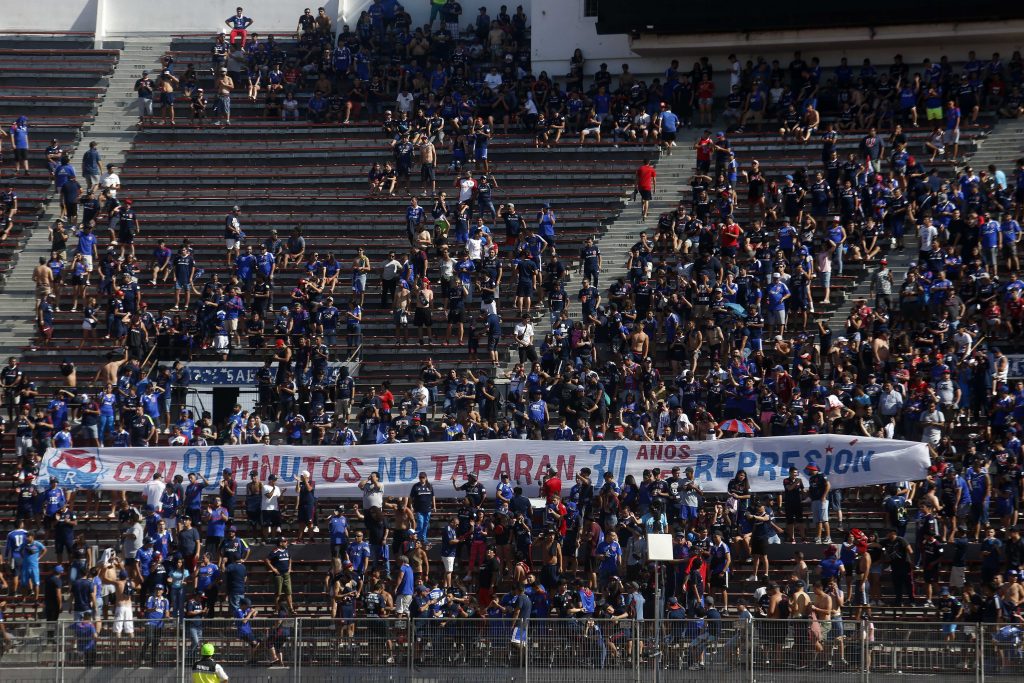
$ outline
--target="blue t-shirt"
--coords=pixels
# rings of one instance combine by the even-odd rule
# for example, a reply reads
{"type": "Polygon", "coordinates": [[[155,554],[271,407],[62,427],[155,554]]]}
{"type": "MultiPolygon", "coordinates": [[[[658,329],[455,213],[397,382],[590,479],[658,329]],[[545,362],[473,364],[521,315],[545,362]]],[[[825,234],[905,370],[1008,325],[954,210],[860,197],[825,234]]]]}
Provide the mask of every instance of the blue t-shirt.
{"type": "Polygon", "coordinates": [[[783,283],[779,282],[771,285],[767,290],[768,300],[770,310],[777,311],[781,311],[785,309],[785,303],[784,299],[786,295],[790,294],[788,287],[783,283]]]}
{"type": "Polygon", "coordinates": [[[400,569],[401,578],[397,593],[399,595],[412,595],[414,586],[414,573],[411,567],[407,564],[403,564],[400,569]]]}
{"type": "Polygon", "coordinates": [[[661,115],[662,129],[663,131],[673,133],[677,131],[679,119],[672,111],[666,111],[661,115]]]}

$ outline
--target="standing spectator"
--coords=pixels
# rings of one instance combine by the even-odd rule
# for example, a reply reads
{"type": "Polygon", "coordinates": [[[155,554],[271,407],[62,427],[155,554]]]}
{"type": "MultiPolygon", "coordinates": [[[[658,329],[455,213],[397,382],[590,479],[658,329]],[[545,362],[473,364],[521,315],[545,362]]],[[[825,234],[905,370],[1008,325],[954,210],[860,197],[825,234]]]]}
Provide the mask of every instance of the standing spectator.
{"type": "MultiPolygon", "coordinates": [[[[642,201],[641,222],[646,222],[650,202],[656,189],[656,179],[657,173],[649,158],[645,158],[642,165],[636,170],[636,189],[642,201]]],[[[594,283],[596,287],[596,278],[594,283]]]]}
{"type": "Polygon", "coordinates": [[[137,103],[140,119],[153,116],[154,83],[149,77],[149,71],[143,71],[140,78],[135,81],[134,89],[137,94],[137,103]]]}
{"type": "MultiPolygon", "coordinates": [[[[86,182],[86,191],[92,190],[94,186],[98,185],[100,180],[101,168],[100,166],[101,158],[97,142],[93,141],[89,143],[89,148],[83,156],[82,165],[82,174],[86,182]]],[[[152,107],[151,98],[150,100],[150,111],[152,107]]]]}
{"type": "Polygon", "coordinates": [[[13,142],[15,165],[14,172],[17,176],[18,169],[22,170],[24,176],[28,177],[29,171],[28,153],[29,151],[29,133],[28,118],[23,115],[18,117],[9,130],[9,135],[13,142]]]}
{"type": "Polygon", "coordinates": [[[436,509],[436,501],[433,487],[429,480],[426,472],[419,472],[418,481],[412,487],[406,504],[411,506],[415,516],[416,532],[417,537],[426,545],[430,524],[431,515],[436,509]]]}
{"type": "Polygon", "coordinates": [[[277,540],[277,545],[263,561],[274,577],[275,591],[275,605],[279,610],[286,603],[290,613],[294,613],[294,607],[292,601],[292,587],[291,560],[288,548],[288,538],[281,537],[277,540]]]}
{"type": "Polygon", "coordinates": [[[169,618],[169,601],[164,596],[164,586],[161,582],[153,586],[154,594],[147,599],[145,606],[146,628],[142,652],[139,661],[143,666],[146,659],[146,653],[150,652],[149,666],[156,668],[160,641],[165,619],[169,618]]]}
{"type": "Polygon", "coordinates": [[[272,473],[268,478],[268,482],[263,486],[260,512],[261,524],[267,535],[281,533],[280,498],[283,492],[276,484],[278,477],[272,473]]]}
{"type": "Polygon", "coordinates": [[[902,606],[905,594],[912,602],[915,597],[913,575],[913,549],[907,541],[898,535],[896,529],[890,529],[887,533],[886,537],[880,544],[891,574],[895,598],[894,604],[898,607],[902,606]]]}
{"type": "Polygon", "coordinates": [[[831,485],[826,476],[821,472],[817,465],[809,464],[805,469],[809,478],[807,492],[811,502],[812,523],[816,528],[815,544],[831,544],[829,518],[829,493],[831,485]]]}
{"type": "Polygon", "coordinates": [[[395,596],[395,611],[397,616],[408,616],[412,600],[415,584],[415,576],[413,570],[409,564],[408,556],[402,555],[398,559],[400,564],[398,575],[395,581],[395,588],[393,592],[395,596]]]}

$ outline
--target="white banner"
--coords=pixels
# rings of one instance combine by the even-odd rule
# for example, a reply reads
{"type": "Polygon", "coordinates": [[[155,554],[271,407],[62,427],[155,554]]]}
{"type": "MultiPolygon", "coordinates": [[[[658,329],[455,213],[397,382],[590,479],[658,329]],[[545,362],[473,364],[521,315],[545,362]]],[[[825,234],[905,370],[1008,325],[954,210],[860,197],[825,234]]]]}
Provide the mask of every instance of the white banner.
{"type": "Polygon", "coordinates": [[[242,484],[255,469],[263,480],[276,473],[281,487],[287,491],[304,469],[310,472],[319,497],[360,497],[359,483],[376,470],[388,496],[405,496],[421,471],[426,472],[440,498],[457,496],[449,481],[454,476],[460,484],[472,472],[492,493],[504,472],[529,495],[535,495],[547,467],[553,468],[568,488],[579,469],[590,468],[592,482],[599,488],[604,472],[610,471],[619,485],[631,473],[639,484],[644,469],[660,468],[665,478],[673,467],[694,467],[696,480],[707,493],[723,493],[738,470],[745,469],[753,491],[780,491],[790,467],[796,467],[803,476],[806,465],[815,464],[828,476],[833,487],[842,488],[924,478],[929,464],[929,449],[922,443],[838,435],[732,438],[727,440],[695,442],[664,442],[607,441],[598,442],[503,440],[374,445],[341,447],[245,445],[241,446],[73,449],[48,449],[40,465],[41,486],[53,476],[66,488],[139,491],[159,471],[166,480],[196,472],[208,477],[213,491],[223,469],[231,469],[242,484]]]}

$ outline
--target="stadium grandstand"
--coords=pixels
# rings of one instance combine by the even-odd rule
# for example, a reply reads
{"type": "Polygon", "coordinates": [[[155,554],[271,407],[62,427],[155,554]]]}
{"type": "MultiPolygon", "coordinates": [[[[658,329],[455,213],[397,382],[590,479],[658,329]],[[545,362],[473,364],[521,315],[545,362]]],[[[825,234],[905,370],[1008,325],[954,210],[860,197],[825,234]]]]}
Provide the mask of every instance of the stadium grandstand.
{"type": "Polygon", "coordinates": [[[1024,491],[1024,279],[1020,264],[1024,186],[1022,18],[1014,6],[936,2],[926,24],[916,9],[871,2],[848,13],[805,2],[762,19],[763,5],[639,8],[610,0],[534,0],[515,7],[441,0],[341,0],[318,8],[279,2],[153,4],[150,14],[126,0],[74,0],[16,8],[0,40],[0,680],[351,681],[361,680],[696,681],[710,671],[731,681],[932,675],[963,680],[1024,675],[1024,543],[1019,512],[1024,491]]]}

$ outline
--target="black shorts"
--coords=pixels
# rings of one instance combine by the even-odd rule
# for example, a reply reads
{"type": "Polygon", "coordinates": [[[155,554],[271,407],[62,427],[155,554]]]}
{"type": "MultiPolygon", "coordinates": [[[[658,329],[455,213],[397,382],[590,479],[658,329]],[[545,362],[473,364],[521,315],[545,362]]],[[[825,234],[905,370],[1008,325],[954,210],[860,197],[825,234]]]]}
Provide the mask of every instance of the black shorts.
{"type": "Polygon", "coordinates": [[[729,579],[727,571],[722,573],[710,573],[709,581],[711,588],[726,589],[729,587],[729,579]]]}
{"type": "Polygon", "coordinates": [[[662,140],[668,142],[672,142],[676,140],[677,136],[677,132],[662,132],[662,140]]]}
{"type": "Polygon", "coordinates": [[[408,178],[410,175],[410,167],[402,165],[398,165],[396,169],[397,175],[401,178],[408,178]]]}
{"type": "Polygon", "coordinates": [[[805,517],[803,506],[798,507],[784,507],[785,517],[786,523],[800,523],[804,521],[805,517]]]}
{"type": "Polygon", "coordinates": [[[413,325],[420,327],[430,327],[432,323],[430,310],[427,308],[422,308],[418,307],[415,309],[413,325]]]}
{"type": "Polygon", "coordinates": [[[421,167],[421,179],[424,181],[428,181],[433,182],[435,179],[435,168],[434,164],[423,163],[421,167]]]}
{"type": "Polygon", "coordinates": [[[516,295],[518,297],[528,297],[532,298],[534,294],[534,288],[532,284],[519,283],[517,286],[516,295]]]}
{"type": "Polygon", "coordinates": [[[28,150],[21,148],[14,148],[14,157],[15,161],[19,162],[23,161],[27,161],[28,157],[28,150]]]}
{"type": "Polygon", "coordinates": [[[650,201],[652,197],[652,191],[650,190],[642,189],[638,188],[638,192],[642,200],[646,201],[650,201]]]}
{"type": "Polygon", "coordinates": [[[767,538],[756,537],[752,537],[751,542],[751,553],[754,555],[767,555],[769,543],[767,538]]]}
{"type": "Polygon", "coordinates": [[[281,524],[281,515],[280,510],[261,510],[261,518],[263,526],[270,527],[279,527],[281,524]]]}
{"type": "Polygon", "coordinates": [[[462,323],[465,321],[465,307],[459,307],[454,309],[449,309],[447,315],[447,322],[451,324],[462,323]]]}

